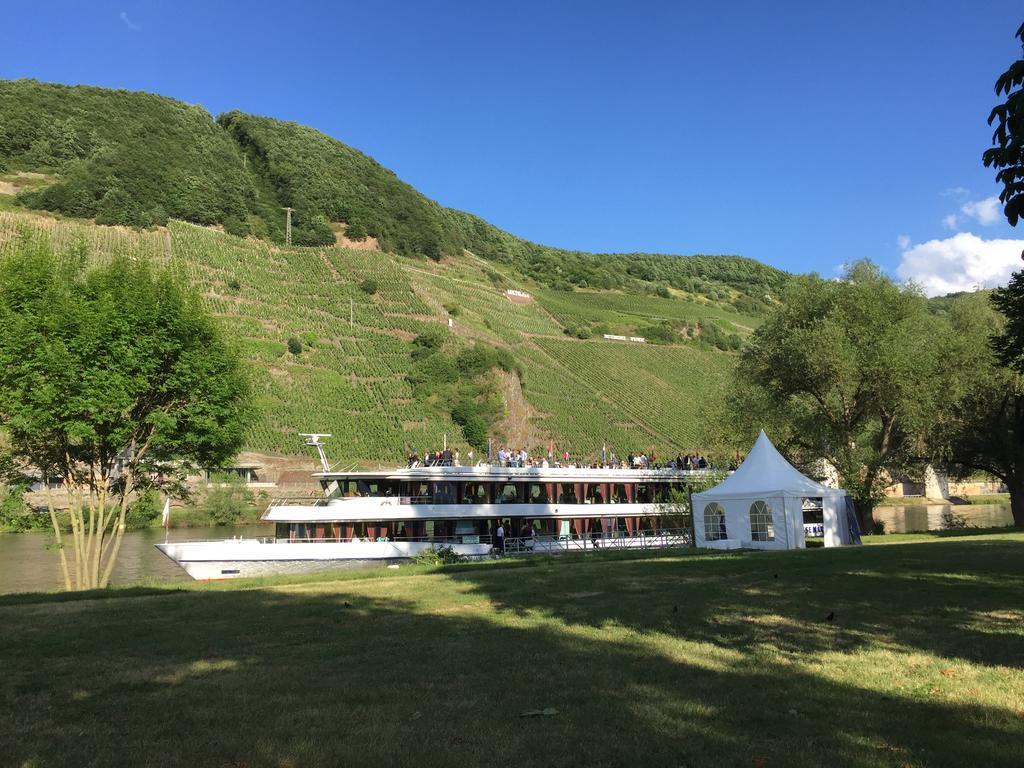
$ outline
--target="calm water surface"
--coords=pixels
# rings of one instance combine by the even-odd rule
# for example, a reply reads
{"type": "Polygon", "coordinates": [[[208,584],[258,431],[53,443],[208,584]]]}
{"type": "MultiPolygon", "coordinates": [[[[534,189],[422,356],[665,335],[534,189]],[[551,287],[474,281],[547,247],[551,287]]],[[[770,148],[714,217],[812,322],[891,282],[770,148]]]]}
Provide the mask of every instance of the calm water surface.
{"type": "MultiPolygon", "coordinates": [[[[63,586],[58,554],[52,549],[53,534],[44,532],[0,534],[0,593],[9,592],[45,591],[59,589],[63,586]]],[[[164,541],[165,531],[161,529],[144,529],[125,533],[111,581],[120,584],[149,580],[169,581],[190,579],[186,573],[155,548],[155,544],[164,541]]],[[[273,524],[210,528],[187,528],[170,530],[168,538],[173,541],[262,536],[273,535],[273,524]]],[[[69,559],[74,556],[68,548],[69,559]]]]}
{"type": "MultiPolygon", "coordinates": [[[[0,592],[48,591],[61,588],[62,584],[58,556],[49,548],[53,541],[52,534],[41,532],[0,534],[0,592]]],[[[949,528],[950,515],[970,527],[996,527],[1013,524],[1009,504],[973,505],[946,505],[876,507],[875,518],[885,522],[887,532],[894,533],[939,530],[949,528]]],[[[149,580],[171,581],[188,579],[187,574],[153,546],[164,540],[165,532],[159,528],[126,532],[111,582],[121,584],[149,580]]],[[[251,525],[215,528],[176,529],[169,533],[170,540],[189,540],[273,535],[273,525],[251,525]]]]}
{"type": "Polygon", "coordinates": [[[994,504],[960,505],[942,504],[875,507],[874,514],[875,519],[884,522],[886,533],[897,533],[935,531],[964,526],[982,528],[1008,526],[1013,524],[1011,509],[1008,503],[994,504]]]}

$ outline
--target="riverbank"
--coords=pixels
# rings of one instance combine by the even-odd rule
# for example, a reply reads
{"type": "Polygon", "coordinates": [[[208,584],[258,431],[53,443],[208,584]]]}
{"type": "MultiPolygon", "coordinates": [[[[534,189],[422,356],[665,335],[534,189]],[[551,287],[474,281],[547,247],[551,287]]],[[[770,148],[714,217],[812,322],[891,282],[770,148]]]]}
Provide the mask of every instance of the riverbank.
{"type": "Polygon", "coordinates": [[[876,509],[911,506],[948,505],[1010,505],[1010,497],[1008,493],[992,494],[945,498],[933,498],[918,496],[897,497],[897,496],[886,497],[877,505],[876,509]]]}
{"type": "Polygon", "coordinates": [[[10,595],[0,597],[0,700],[12,705],[0,724],[0,739],[12,764],[285,765],[365,764],[664,765],[1014,765],[1024,730],[1024,579],[1020,574],[1024,533],[981,533],[970,536],[884,536],[860,548],[772,553],[657,552],[640,558],[629,553],[490,562],[433,569],[417,566],[327,576],[127,588],[83,595],[10,595]]]}

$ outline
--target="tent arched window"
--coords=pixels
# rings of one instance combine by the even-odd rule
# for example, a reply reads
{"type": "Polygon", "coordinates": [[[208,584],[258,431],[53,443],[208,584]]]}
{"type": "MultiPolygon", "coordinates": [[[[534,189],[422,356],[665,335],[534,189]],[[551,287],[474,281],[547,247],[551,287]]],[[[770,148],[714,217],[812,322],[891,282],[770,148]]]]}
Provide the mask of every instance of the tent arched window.
{"type": "Polygon", "coordinates": [[[774,531],[772,511],[768,505],[764,500],[758,500],[753,503],[750,508],[750,520],[751,536],[753,541],[774,541],[774,531]]]}
{"type": "Polygon", "coordinates": [[[704,512],[704,526],[705,540],[710,541],[723,540],[727,538],[727,534],[725,520],[724,511],[721,505],[716,502],[712,502],[705,507],[704,512]]]}

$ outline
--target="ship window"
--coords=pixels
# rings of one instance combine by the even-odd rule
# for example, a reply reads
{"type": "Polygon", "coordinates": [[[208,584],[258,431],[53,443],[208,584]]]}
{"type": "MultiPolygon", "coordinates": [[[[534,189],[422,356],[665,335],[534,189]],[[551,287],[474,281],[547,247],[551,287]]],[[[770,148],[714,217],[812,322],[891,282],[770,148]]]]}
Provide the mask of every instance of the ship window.
{"type": "Polygon", "coordinates": [[[496,496],[495,501],[498,503],[520,503],[519,489],[515,483],[499,483],[496,487],[496,496]]]}
{"type": "Polygon", "coordinates": [[[549,503],[547,485],[542,483],[530,483],[527,487],[527,498],[530,503],[549,503]]]}
{"type": "Polygon", "coordinates": [[[558,501],[562,503],[574,504],[578,503],[575,487],[574,483],[562,483],[560,486],[560,491],[558,501]]]}
{"type": "Polygon", "coordinates": [[[636,499],[637,503],[650,503],[654,501],[654,490],[652,485],[642,483],[637,485],[636,490],[636,499]]]}
{"type": "Polygon", "coordinates": [[[455,483],[449,482],[436,482],[432,484],[432,502],[438,504],[448,504],[455,503],[455,491],[456,487],[455,483]]]}
{"type": "Polygon", "coordinates": [[[343,488],[341,484],[338,480],[325,480],[320,481],[326,497],[332,499],[341,497],[343,492],[343,488]]]}
{"type": "Polygon", "coordinates": [[[464,484],[463,495],[463,503],[473,503],[482,504],[487,503],[487,495],[485,483],[473,482],[468,482],[464,484]]]}
{"type": "Polygon", "coordinates": [[[752,541],[774,541],[773,519],[771,510],[765,501],[759,500],[754,502],[750,509],[750,522],[752,541]]]}
{"type": "Polygon", "coordinates": [[[727,534],[724,513],[724,511],[720,504],[713,502],[706,506],[704,512],[704,526],[705,540],[711,541],[723,540],[727,538],[727,534]]]}

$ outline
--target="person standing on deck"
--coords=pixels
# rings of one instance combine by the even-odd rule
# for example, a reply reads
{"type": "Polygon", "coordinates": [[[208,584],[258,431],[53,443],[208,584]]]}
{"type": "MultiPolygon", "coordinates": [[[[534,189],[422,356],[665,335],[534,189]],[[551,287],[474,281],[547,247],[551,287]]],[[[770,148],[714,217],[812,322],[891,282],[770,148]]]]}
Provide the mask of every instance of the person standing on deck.
{"type": "Polygon", "coordinates": [[[505,531],[503,523],[499,518],[495,541],[495,546],[499,554],[504,553],[504,547],[505,531]]]}

